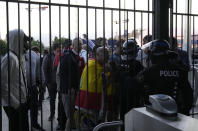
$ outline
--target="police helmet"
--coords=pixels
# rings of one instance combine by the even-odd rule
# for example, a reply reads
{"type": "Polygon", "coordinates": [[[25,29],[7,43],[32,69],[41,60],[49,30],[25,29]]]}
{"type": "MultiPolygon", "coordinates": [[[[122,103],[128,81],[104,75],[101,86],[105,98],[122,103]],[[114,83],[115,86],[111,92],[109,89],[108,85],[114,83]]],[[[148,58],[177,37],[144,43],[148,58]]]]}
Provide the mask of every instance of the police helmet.
{"type": "Polygon", "coordinates": [[[149,54],[152,56],[157,56],[168,55],[170,50],[170,46],[168,42],[165,40],[154,40],[150,42],[149,50],[149,54]]]}
{"type": "Polygon", "coordinates": [[[138,47],[137,43],[135,39],[130,39],[126,41],[125,41],[123,45],[122,53],[121,58],[123,60],[131,60],[136,58],[137,57],[138,49],[139,45],[138,47]]]}

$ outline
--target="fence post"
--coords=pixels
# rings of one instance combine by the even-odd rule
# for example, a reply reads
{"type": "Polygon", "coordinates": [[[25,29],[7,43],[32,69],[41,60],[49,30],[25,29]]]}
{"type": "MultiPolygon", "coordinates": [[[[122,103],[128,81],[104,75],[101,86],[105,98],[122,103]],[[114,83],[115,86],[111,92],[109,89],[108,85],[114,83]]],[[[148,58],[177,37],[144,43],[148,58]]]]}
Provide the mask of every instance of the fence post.
{"type": "Polygon", "coordinates": [[[164,39],[169,40],[169,5],[171,0],[153,0],[153,8],[154,12],[153,19],[153,39],[164,39]]]}
{"type": "Polygon", "coordinates": [[[2,57],[0,53],[0,131],[2,131],[2,101],[1,100],[2,96],[1,93],[2,95],[1,88],[2,88],[1,85],[1,57],[2,57]]]}

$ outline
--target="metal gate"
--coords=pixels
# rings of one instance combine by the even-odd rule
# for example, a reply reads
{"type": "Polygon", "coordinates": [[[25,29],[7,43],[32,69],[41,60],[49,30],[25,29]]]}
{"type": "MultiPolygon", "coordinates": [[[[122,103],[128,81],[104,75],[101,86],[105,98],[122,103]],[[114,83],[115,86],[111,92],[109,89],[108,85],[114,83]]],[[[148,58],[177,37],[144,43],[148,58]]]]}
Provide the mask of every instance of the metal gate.
{"type": "MultiPolygon", "coordinates": [[[[87,0],[83,2],[69,0],[67,1],[57,1],[48,0],[50,1],[36,0],[20,0],[16,1],[8,0],[0,0],[0,15],[4,13],[2,20],[5,28],[3,30],[7,35],[7,45],[8,61],[10,60],[10,54],[9,49],[10,45],[9,36],[9,31],[14,28],[18,29],[18,36],[20,33],[19,29],[23,29],[26,34],[28,34],[29,44],[29,49],[32,49],[32,38],[33,36],[35,41],[37,39],[39,51],[43,51],[42,43],[49,47],[50,58],[53,54],[53,46],[55,41],[61,45],[64,43],[61,38],[65,37],[70,45],[70,40],[77,37],[79,43],[79,38],[84,34],[84,45],[89,47],[91,42],[93,44],[99,41],[100,45],[104,47],[108,47],[112,56],[113,54],[115,44],[114,40],[121,41],[122,39],[127,40],[133,38],[138,41],[139,46],[142,46],[144,35],[153,35],[153,39],[157,38],[156,27],[157,29],[155,18],[161,18],[155,15],[156,0],[145,0],[141,2],[146,4],[145,8],[139,8],[136,6],[139,1],[135,0],[127,1],[128,0],[123,1],[119,0],[110,2],[104,0],[99,3],[87,0]],[[117,1],[117,6],[111,4],[117,1]],[[106,37],[109,40],[106,42],[106,37]],[[18,24],[13,25],[15,22],[18,24]]],[[[188,4],[187,13],[181,13],[177,11],[179,1],[175,0],[169,3],[168,11],[170,20],[168,25],[170,40],[171,42],[173,36],[178,39],[179,47],[183,48],[186,45],[185,49],[188,52],[191,65],[190,81],[195,93],[194,99],[195,108],[196,106],[196,101],[197,97],[196,89],[197,83],[196,79],[197,73],[196,57],[197,41],[195,27],[195,21],[198,15],[190,12],[190,0],[187,1],[188,4]],[[181,29],[178,28],[178,23],[182,23],[180,25],[181,29]],[[180,38],[177,32],[181,32],[180,38]],[[186,18],[186,22],[184,25],[184,18],[186,18]],[[186,27],[184,32],[184,26],[191,25],[186,27]],[[191,45],[193,46],[191,51],[191,45]],[[186,39],[186,44],[184,42],[186,39]]],[[[56,120],[47,121],[46,115],[44,107],[46,108],[46,104],[41,107],[38,123],[47,130],[55,131],[56,120]]],[[[2,108],[0,109],[0,131],[8,129],[9,122],[2,121],[2,108]]],[[[12,74],[9,69],[10,63],[8,62],[8,105],[10,105],[10,82],[11,84],[10,78],[12,74]]],[[[40,52],[39,57],[40,62],[39,67],[40,71],[38,80],[42,82],[42,52],[40,52]]],[[[31,72],[29,77],[30,81],[30,85],[32,85],[32,65],[29,61],[29,72],[31,72]]],[[[19,80],[24,79],[20,72],[21,64],[19,60],[19,80]]],[[[79,109],[77,120],[81,120],[81,113],[79,109]]],[[[96,116],[95,121],[98,121],[98,110],[95,111],[96,116]]],[[[31,51],[29,51],[29,60],[31,61],[32,58],[31,51]]],[[[87,61],[91,54],[87,52],[86,57],[87,61]]],[[[196,114],[193,107],[192,112],[192,117],[196,114]]],[[[78,130],[82,130],[80,125],[76,125],[78,130]]],[[[96,92],[98,91],[97,82],[95,84],[96,88],[96,92]]],[[[90,88],[87,83],[86,92],[90,88]]],[[[30,124],[30,130],[33,130],[32,124],[30,124]]],[[[22,52],[19,45],[19,54],[22,52]]],[[[18,88],[20,95],[21,93],[21,88],[18,88]]],[[[103,83],[105,87],[106,82],[104,79],[103,83]]],[[[104,65],[104,73],[106,72],[106,68],[104,65]]],[[[0,89],[0,97],[2,97],[2,93],[0,89]]],[[[97,72],[97,65],[95,68],[95,72],[97,72]]],[[[87,79],[89,73],[87,68],[87,79]]],[[[95,104],[98,106],[98,99],[95,104]]],[[[86,112],[89,117],[89,110],[86,112]]],[[[91,48],[86,50],[91,52],[91,48]]],[[[19,87],[21,87],[21,82],[19,82],[19,87]]],[[[51,72],[53,67],[48,70],[51,72]]],[[[1,108],[3,103],[0,102],[1,108]]],[[[62,46],[60,50],[64,50],[62,46]]],[[[62,56],[60,52],[58,56],[62,56]]],[[[50,63],[54,62],[50,59],[50,63]]],[[[111,86],[115,86],[113,82],[111,86]]],[[[92,129],[92,127],[88,127],[88,129],[92,129]]],[[[17,40],[20,44],[20,39],[17,40]]],[[[88,68],[88,61],[86,65],[88,68]]],[[[94,54],[92,58],[95,58],[94,54]]],[[[97,79],[97,75],[94,77],[97,79]]],[[[80,99],[80,94],[78,98],[80,99]]],[[[104,103],[104,108],[106,108],[104,103]]]]}
{"type": "Polygon", "coordinates": [[[176,1],[173,1],[173,7],[170,14],[171,14],[171,16],[170,20],[172,20],[170,25],[172,25],[171,28],[170,34],[174,36],[173,37],[177,38],[178,42],[178,47],[182,49],[187,51],[190,62],[190,67],[189,80],[193,89],[194,93],[194,101],[191,115],[193,116],[191,117],[196,117],[197,111],[196,113],[197,103],[197,59],[197,45],[196,30],[197,28],[195,23],[197,18],[197,12],[194,5],[192,4],[195,4],[195,1],[187,0],[183,6],[179,8],[179,5],[181,5],[178,0],[174,0],[176,1]]]}

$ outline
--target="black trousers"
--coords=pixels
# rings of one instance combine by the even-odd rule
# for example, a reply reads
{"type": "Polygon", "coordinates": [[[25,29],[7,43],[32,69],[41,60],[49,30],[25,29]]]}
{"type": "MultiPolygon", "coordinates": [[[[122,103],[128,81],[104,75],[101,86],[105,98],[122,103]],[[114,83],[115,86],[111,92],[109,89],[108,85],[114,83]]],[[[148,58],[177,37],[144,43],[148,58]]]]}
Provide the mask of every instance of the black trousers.
{"type": "Polygon", "coordinates": [[[29,99],[30,97],[30,103],[29,103],[31,115],[31,125],[33,126],[37,124],[38,122],[37,123],[38,119],[38,91],[36,86],[31,86],[33,87],[28,87],[29,91],[29,97],[30,95],[29,99]]]}
{"type": "Polygon", "coordinates": [[[59,91],[58,94],[58,119],[57,117],[58,123],[63,130],[65,127],[67,118],[65,113],[62,101],[61,93],[59,91]]]}
{"type": "Polygon", "coordinates": [[[50,99],[50,115],[53,116],[54,116],[55,112],[55,104],[57,92],[57,87],[56,83],[52,83],[54,84],[48,84],[48,88],[50,99]]]}
{"type": "Polygon", "coordinates": [[[28,108],[27,104],[21,104],[18,109],[14,109],[13,107],[7,106],[3,107],[8,117],[9,121],[9,131],[29,131],[28,113],[28,108]]]}
{"type": "Polygon", "coordinates": [[[39,95],[38,106],[40,106],[41,108],[42,104],[43,99],[44,101],[44,97],[45,89],[46,87],[42,87],[41,90],[39,87],[39,95]]]}

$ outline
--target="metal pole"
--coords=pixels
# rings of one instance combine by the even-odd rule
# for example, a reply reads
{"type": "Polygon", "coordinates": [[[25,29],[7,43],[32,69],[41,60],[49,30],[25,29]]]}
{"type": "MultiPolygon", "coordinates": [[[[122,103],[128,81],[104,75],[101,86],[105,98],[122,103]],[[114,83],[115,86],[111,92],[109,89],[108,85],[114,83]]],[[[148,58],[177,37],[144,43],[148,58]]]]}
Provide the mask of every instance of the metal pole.
{"type": "MultiPolygon", "coordinates": [[[[52,37],[51,39],[52,35],[51,22],[51,0],[49,0],[49,42],[50,46],[49,44],[50,48],[49,47],[50,57],[50,61],[49,61],[51,65],[52,61],[52,57],[51,56],[53,55],[52,52],[52,37]]],[[[51,126],[51,131],[53,131],[53,118],[50,122],[51,126]]],[[[50,76],[52,73],[52,66],[50,65],[50,76]]],[[[50,114],[51,112],[51,104],[50,106],[50,114]]],[[[49,86],[52,86],[52,82],[50,83],[51,85],[49,86]]],[[[50,116],[51,118],[51,113],[50,116]]]]}
{"type": "Polygon", "coordinates": [[[154,38],[155,39],[164,39],[169,40],[169,4],[170,0],[154,0],[154,10],[155,14],[153,23],[154,27],[154,33],[155,31],[154,38]]]}
{"type": "MultiPolygon", "coordinates": [[[[0,100],[0,131],[2,131],[2,101],[0,100]]],[[[2,98],[2,94],[1,89],[2,88],[1,85],[1,54],[0,56],[0,99],[2,98]]]]}
{"type": "MultiPolygon", "coordinates": [[[[88,0],[86,0],[86,8],[87,6],[86,11],[86,37],[87,51],[87,57],[86,55],[87,61],[86,65],[87,67],[87,73],[86,71],[87,75],[86,73],[87,78],[86,83],[87,81],[87,86],[86,90],[87,92],[86,96],[87,100],[87,106],[86,104],[87,108],[87,112],[88,122],[89,120],[89,100],[88,102],[89,94],[89,83],[88,85],[89,79],[89,73],[88,75],[89,71],[88,62],[88,58],[89,56],[88,55],[89,51],[88,38],[89,40],[88,35],[88,23],[89,25],[88,18],[89,17],[88,14],[89,16],[88,11],[88,0]]],[[[90,124],[88,124],[88,130],[90,128],[90,124]]]]}
{"type": "Polygon", "coordinates": [[[186,11],[187,15],[188,16],[184,17],[184,34],[185,32],[184,37],[183,50],[187,51],[189,58],[189,62],[192,63],[192,59],[191,57],[192,53],[191,46],[192,45],[191,42],[191,31],[192,33],[191,28],[191,17],[190,15],[192,11],[192,0],[185,0],[186,4],[185,3],[186,7],[186,11]]]}
{"type": "Polygon", "coordinates": [[[171,49],[173,49],[172,41],[173,39],[173,0],[170,0],[169,6],[170,8],[170,35],[169,42],[171,46],[171,49]]]}
{"type": "MultiPolygon", "coordinates": [[[[41,54],[41,48],[42,50],[41,45],[41,41],[42,43],[41,36],[41,31],[42,33],[41,26],[41,4],[39,4],[39,34],[40,48],[40,66],[39,64],[40,68],[40,75],[39,73],[40,77],[40,81],[42,85],[42,83],[43,80],[42,79],[42,67],[41,54]]],[[[43,113],[42,100],[41,103],[41,126],[43,129],[43,113]]],[[[40,84],[40,89],[43,88],[40,84]]]]}
{"type": "MultiPolygon", "coordinates": [[[[18,52],[19,56],[17,57],[21,58],[21,54],[20,56],[21,52],[20,54],[21,50],[20,45],[21,47],[20,42],[20,5],[18,2],[18,41],[19,45],[18,43],[19,53],[18,52]]],[[[21,68],[21,61],[19,58],[19,71],[18,69],[19,77],[19,82],[18,80],[19,84],[19,100],[21,106],[21,81],[20,83],[21,79],[21,72],[20,74],[21,68]]],[[[21,111],[20,109],[19,116],[19,129],[22,129],[22,125],[21,120],[22,119],[21,116],[21,111]]]]}

